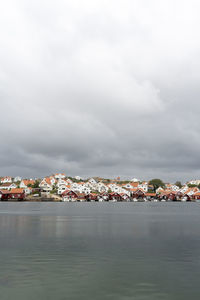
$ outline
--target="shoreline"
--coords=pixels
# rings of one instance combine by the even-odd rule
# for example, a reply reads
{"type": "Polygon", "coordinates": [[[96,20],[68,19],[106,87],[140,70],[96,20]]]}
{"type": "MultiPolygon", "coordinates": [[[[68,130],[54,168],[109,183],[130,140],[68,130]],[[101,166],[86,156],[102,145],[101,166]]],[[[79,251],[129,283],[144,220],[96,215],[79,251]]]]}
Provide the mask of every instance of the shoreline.
{"type": "Polygon", "coordinates": [[[49,198],[42,198],[34,199],[36,198],[33,198],[29,199],[19,200],[17,199],[1,200],[0,203],[17,203],[32,202],[39,203],[43,202],[44,203],[48,202],[55,203],[87,203],[184,203],[189,202],[196,203],[200,202],[200,200],[191,200],[187,201],[179,200],[171,201],[173,200],[160,200],[156,199],[146,200],[138,199],[126,201],[127,200],[121,201],[115,201],[111,200],[107,201],[94,201],[96,200],[86,201],[81,199],[73,200],[70,201],[70,200],[65,201],[61,199],[49,198]]]}

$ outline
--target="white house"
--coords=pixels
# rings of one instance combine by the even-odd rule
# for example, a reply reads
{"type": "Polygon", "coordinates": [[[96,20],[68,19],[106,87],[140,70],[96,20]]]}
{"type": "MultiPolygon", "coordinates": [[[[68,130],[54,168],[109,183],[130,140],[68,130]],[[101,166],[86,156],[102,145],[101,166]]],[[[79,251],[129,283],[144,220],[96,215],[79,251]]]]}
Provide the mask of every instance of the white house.
{"type": "Polygon", "coordinates": [[[142,182],[142,183],[138,185],[138,188],[143,190],[145,192],[149,191],[148,190],[148,183],[146,182],[142,182]]]}
{"type": "Polygon", "coordinates": [[[39,186],[43,191],[48,192],[52,191],[53,187],[53,185],[50,178],[46,177],[48,178],[44,178],[39,185],[39,186]]]}
{"type": "Polygon", "coordinates": [[[186,185],[184,185],[180,190],[180,192],[184,193],[188,190],[188,186],[186,185]]]}
{"type": "Polygon", "coordinates": [[[12,183],[12,178],[8,176],[5,176],[7,177],[3,177],[1,180],[1,183],[12,183]]]}
{"type": "Polygon", "coordinates": [[[17,185],[14,183],[10,183],[8,182],[3,184],[0,186],[0,190],[1,189],[9,190],[13,188],[17,188],[17,185]]]}
{"type": "Polygon", "coordinates": [[[156,193],[160,193],[164,192],[164,189],[162,187],[159,187],[156,189],[156,193]]]}
{"type": "Polygon", "coordinates": [[[28,180],[25,179],[21,181],[20,184],[20,188],[21,188],[25,189],[26,188],[30,185],[33,185],[35,182],[35,180],[29,179],[31,180],[27,179],[28,180]]]}
{"type": "Polygon", "coordinates": [[[100,181],[97,185],[97,188],[98,192],[102,193],[107,192],[108,192],[108,188],[109,189],[106,185],[101,182],[100,181]]]}
{"type": "Polygon", "coordinates": [[[199,185],[200,184],[200,180],[194,179],[196,180],[192,180],[188,182],[188,184],[197,185],[199,185]]]}
{"type": "Polygon", "coordinates": [[[177,192],[181,189],[176,185],[172,184],[171,187],[172,191],[177,191],[177,192]]]}
{"type": "Polygon", "coordinates": [[[68,184],[67,180],[63,179],[58,179],[57,183],[56,184],[58,188],[62,185],[64,185],[68,184]]]}
{"type": "Polygon", "coordinates": [[[89,187],[84,183],[72,183],[71,188],[72,191],[75,192],[89,194],[91,192],[91,188],[89,187]]]}
{"type": "Polygon", "coordinates": [[[58,194],[62,194],[64,191],[72,189],[71,188],[71,184],[69,184],[68,180],[63,179],[59,179],[57,182],[56,186],[58,187],[58,194]]]}
{"type": "Polygon", "coordinates": [[[32,193],[32,188],[30,187],[26,187],[25,189],[24,187],[25,194],[28,195],[32,193]]]}
{"type": "Polygon", "coordinates": [[[58,193],[60,195],[64,192],[70,190],[70,186],[66,184],[62,184],[60,185],[59,185],[57,194],[58,193]]]}
{"type": "Polygon", "coordinates": [[[14,179],[14,182],[21,182],[22,178],[20,176],[16,176],[14,179]]]}
{"type": "Polygon", "coordinates": [[[54,175],[55,179],[62,179],[66,177],[66,174],[62,173],[58,173],[54,175]]]}
{"type": "Polygon", "coordinates": [[[109,184],[108,186],[111,191],[115,193],[127,193],[127,190],[124,189],[120,186],[116,184],[109,184]]]}
{"type": "Polygon", "coordinates": [[[132,182],[138,182],[140,181],[136,178],[131,179],[132,182]]]}
{"type": "Polygon", "coordinates": [[[97,184],[96,180],[94,178],[90,178],[88,181],[89,183],[94,185],[97,184]]]}

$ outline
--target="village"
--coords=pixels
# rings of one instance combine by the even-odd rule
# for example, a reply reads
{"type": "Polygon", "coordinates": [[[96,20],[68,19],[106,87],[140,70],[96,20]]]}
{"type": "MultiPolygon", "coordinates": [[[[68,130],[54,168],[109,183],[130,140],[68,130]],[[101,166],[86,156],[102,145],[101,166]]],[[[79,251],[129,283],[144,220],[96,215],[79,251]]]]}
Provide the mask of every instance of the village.
{"type": "Polygon", "coordinates": [[[178,184],[164,183],[157,186],[154,183],[157,179],[149,181],[141,181],[135,178],[128,180],[120,180],[120,178],[112,179],[107,179],[96,177],[87,179],[83,179],[79,176],[73,177],[67,176],[63,173],[57,173],[40,179],[24,179],[18,176],[16,177],[4,176],[6,177],[0,177],[0,201],[53,201],[57,202],[61,201],[65,202],[84,201],[96,201],[101,202],[105,201],[116,202],[122,201],[127,202],[135,202],[152,201],[156,202],[161,201],[200,201],[200,180],[192,180],[182,185],[178,184]]]}

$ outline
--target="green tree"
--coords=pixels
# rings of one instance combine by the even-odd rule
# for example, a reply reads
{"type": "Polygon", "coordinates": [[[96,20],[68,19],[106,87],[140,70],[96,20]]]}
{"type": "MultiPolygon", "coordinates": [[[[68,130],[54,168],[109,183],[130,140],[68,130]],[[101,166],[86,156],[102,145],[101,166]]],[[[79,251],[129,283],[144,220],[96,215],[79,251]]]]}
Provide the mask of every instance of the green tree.
{"type": "Polygon", "coordinates": [[[57,190],[56,185],[54,185],[52,191],[51,189],[50,194],[57,194],[57,190]]]}
{"type": "Polygon", "coordinates": [[[33,185],[32,187],[35,188],[39,188],[39,181],[36,180],[33,185]]]}
{"type": "Polygon", "coordinates": [[[182,185],[180,181],[176,181],[175,184],[177,186],[180,188],[182,188],[182,185]]]}
{"type": "Polygon", "coordinates": [[[164,188],[165,186],[164,182],[160,179],[156,179],[158,178],[154,179],[153,179],[149,181],[149,185],[152,185],[154,189],[155,192],[159,187],[160,187],[164,188]]]}
{"type": "Polygon", "coordinates": [[[197,185],[193,184],[188,184],[188,186],[189,188],[198,187],[197,185]]]}

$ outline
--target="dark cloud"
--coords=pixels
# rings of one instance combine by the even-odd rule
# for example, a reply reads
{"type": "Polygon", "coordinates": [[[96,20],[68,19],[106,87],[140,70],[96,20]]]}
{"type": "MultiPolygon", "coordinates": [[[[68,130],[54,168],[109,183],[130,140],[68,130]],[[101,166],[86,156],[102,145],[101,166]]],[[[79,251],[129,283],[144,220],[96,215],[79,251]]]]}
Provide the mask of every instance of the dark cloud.
{"type": "Polygon", "coordinates": [[[157,0],[115,1],[83,1],[78,0],[68,1],[39,1],[29,2],[21,0],[16,1],[10,0],[0,5],[0,92],[1,115],[0,120],[1,143],[0,152],[0,171],[2,175],[42,176],[49,173],[62,170],[71,175],[91,175],[134,177],[144,178],[161,177],[165,180],[187,179],[199,177],[200,165],[199,145],[200,147],[199,118],[200,107],[199,70],[200,42],[198,30],[199,26],[198,10],[200,6],[198,1],[184,1],[176,0],[163,3],[157,0]]]}

